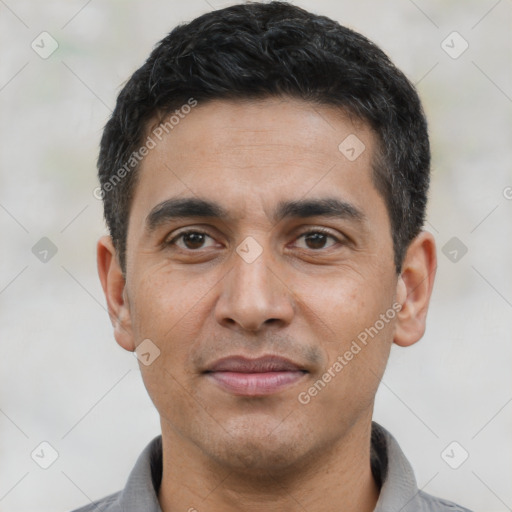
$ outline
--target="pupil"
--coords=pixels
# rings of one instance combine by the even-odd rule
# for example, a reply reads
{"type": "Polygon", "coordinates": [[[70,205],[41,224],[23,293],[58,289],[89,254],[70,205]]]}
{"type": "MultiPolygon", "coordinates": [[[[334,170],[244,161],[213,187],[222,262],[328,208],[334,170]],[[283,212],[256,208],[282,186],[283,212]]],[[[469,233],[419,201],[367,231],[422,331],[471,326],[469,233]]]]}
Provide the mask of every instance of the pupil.
{"type": "Polygon", "coordinates": [[[310,248],[322,248],[325,242],[325,237],[326,235],[320,233],[316,233],[306,237],[307,243],[310,248]],[[311,247],[308,243],[309,242],[313,241],[313,247],[311,247]]]}
{"type": "Polygon", "coordinates": [[[203,237],[205,235],[198,233],[190,233],[186,235],[185,236],[185,242],[188,248],[199,248],[203,243],[204,242],[203,237]]]}

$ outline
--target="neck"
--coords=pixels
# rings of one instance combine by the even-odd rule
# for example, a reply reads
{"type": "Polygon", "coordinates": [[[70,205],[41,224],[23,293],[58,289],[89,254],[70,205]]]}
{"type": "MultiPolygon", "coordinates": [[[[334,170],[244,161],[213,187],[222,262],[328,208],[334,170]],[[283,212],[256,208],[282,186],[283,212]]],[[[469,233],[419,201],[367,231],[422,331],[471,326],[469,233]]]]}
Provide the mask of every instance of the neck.
{"type": "Polygon", "coordinates": [[[233,468],[222,466],[206,457],[193,445],[169,428],[162,425],[163,469],[159,500],[163,512],[173,512],[177,510],[219,512],[239,512],[242,503],[245,512],[267,509],[279,512],[321,512],[341,511],[346,512],[370,512],[374,510],[379,494],[379,489],[372,475],[370,461],[371,420],[361,425],[356,424],[342,439],[318,452],[314,458],[310,456],[304,461],[299,461],[287,473],[273,474],[244,474],[233,468]]]}

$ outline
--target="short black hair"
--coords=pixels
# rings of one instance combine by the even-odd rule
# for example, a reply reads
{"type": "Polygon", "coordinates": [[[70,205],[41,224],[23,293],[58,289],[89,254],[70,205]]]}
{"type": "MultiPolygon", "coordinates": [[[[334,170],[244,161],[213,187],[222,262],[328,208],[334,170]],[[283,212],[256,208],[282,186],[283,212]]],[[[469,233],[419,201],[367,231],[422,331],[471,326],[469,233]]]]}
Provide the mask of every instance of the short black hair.
{"type": "Polygon", "coordinates": [[[397,69],[383,51],[365,37],[327,17],[316,15],[286,2],[275,1],[240,4],[207,13],[186,24],[179,25],[157,44],[147,60],[129,79],[119,94],[115,109],[105,127],[101,141],[98,166],[105,218],[124,272],[129,213],[137,181],[139,149],[146,138],[150,121],[163,118],[178,108],[217,99],[242,100],[288,97],[298,98],[311,103],[337,107],[368,124],[377,136],[378,144],[372,171],[373,182],[386,203],[391,223],[395,267],[399,274],[408,245],[421,230],[424,222],[430,171],[430,151],[426,119],[416,90],[402,72],[397,69]]]}

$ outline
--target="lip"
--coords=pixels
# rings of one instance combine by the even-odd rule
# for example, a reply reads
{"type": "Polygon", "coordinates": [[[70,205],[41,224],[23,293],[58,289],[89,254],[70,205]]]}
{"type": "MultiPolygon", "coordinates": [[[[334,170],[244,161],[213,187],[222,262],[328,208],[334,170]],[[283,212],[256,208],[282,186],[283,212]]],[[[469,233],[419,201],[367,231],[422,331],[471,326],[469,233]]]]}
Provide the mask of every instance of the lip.
{"type": "Polygon", "coordinates": [[[224,390],[234,395],[253,397],[271,395],[290,387],[301,379],[307,372],[304,368],[288,359],[277,356],[268,355],[253,359],[240,356],[234,356],[221,359],[216,362],[204,372],[207,377],[211,379],[224,390]]]}

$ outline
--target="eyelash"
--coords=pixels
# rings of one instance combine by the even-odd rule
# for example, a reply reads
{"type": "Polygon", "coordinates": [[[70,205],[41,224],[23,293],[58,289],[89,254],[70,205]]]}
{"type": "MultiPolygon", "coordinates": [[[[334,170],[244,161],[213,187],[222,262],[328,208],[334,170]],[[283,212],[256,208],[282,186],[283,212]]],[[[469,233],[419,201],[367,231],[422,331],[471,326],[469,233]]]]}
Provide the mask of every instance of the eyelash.
{"type": "MultiPolygon", "coordinates": [[[[213,237],[206,232],[201,231],[193,229],[183,231],[178,234],[169,241],[165,241],[163,245],[167,247],[175,244],[178,240],[187,235],[192,234],[196,234],[205,235],[213,239],[213,237]]],[[[331,238],[338,243],[342,243],[342,241],[335,236],[329,231],[325,229],[321,228],[315,228],[301,233],[297,236],[297,240],[298,239],[307,235],[317,234],[319,233],[331,238]]],[[[310,250],[316,252],[329,249],[333,246],[319,249],[305,249],[301,248],[301,250],[310,250]]],[[[202,249],[183,249],[179,247],[180,251],[181,250],[192,252],[198,252],[202,249]]]]}

